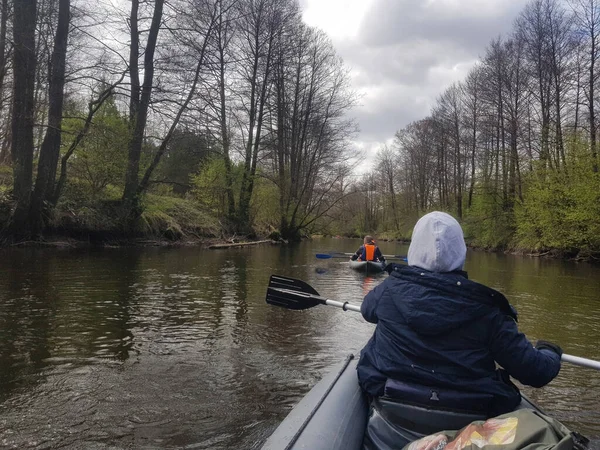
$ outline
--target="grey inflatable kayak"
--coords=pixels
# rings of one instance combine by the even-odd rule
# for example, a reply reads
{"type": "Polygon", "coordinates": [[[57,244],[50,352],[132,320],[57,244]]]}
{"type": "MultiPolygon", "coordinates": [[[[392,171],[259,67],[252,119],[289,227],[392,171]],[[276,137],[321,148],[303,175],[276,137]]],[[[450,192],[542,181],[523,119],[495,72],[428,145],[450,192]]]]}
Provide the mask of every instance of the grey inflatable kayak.
{"type": "Polygon", "coordinates": [[[347,450],[360,449],[367,422],[367,417],[369,408],[367,399],[358,384],[356,372],[356,364],[353,355],[349,355],[343,363],[337,365],[318,383],[307,394],[292,410],[266,442],[262,448],[264,450],[304,449],[319,450],[347,450]]]}
{"type": "Polygon", "coordinates": [[[355,261],[349,260],[350,269],[351,268],[357,271],[369,273],[379,273],[383,271],[386,265],[385,263],[373,261],[355,261]]]}
{"type": "MultiPolygon", "coordinates": [[[[361,450],[369,414],[369,406],[367,398],[359,387],[356,372],[356,361],[353,355],[349,355],[346,360],[336,366],[297,404],[264,444],[262,450],[296,450],[300,449],[321,450],[361,450]]],[[[481,418],[454,412],[434,410],[395,402],[381,405],[382,414],[387,414],[391,417],[397,417],[420,428],[423,433],[413,429],[402,428],[400,433],[387,438],[396,444],[404,439],[414,440],[432,432],[448,429],[460,429],[472,421],[481,418]]],[[[518,409],[527,408],[540,411],[538,407],[524,397],[518,409]]],[[[403,448],[395,445],[390,446],[383,440],[377,442],[376,448],[403,448]]],[[[386,418],[380,418],[381,424],[385,423],[386,418]]]]}

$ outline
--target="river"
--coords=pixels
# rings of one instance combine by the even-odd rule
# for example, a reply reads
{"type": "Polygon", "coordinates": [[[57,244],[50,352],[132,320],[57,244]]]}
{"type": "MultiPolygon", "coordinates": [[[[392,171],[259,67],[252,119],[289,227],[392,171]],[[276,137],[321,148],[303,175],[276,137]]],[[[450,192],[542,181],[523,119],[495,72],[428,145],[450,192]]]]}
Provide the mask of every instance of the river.
{"type": "MultiPolygon", "coordinates": [[[[314,253],[327,250],[354,251],[361,241],[345,239],[318,239],[295,246],[261,246],[224,250],[203,250],[195,248],[47,249],[0,249],[0,448],[37,449],[128,449],[133,448],[258,449],[290,409],[326,372],[329,365],[359,351],[373,331],[373,326],[364,322],[359,314],[321,306],[305,311],[290,311],[266,305],[265,294],[270,273],[288,275],[308,281],[323,296],[357,302],[388,275],[369,277],[350,271],[344,259],[317,260],[314,253]]],[[[532,340],[543,339],[559,343],[567,353],[600,360],[600,267],[580,263],[469,251],[466,266],[471,278],[503,291],[519,311],[520,327],[532,340]]],[[[532,399],[563,423],[600,443],[600,372],[564,364],[559,377],[543,389],[525,389],[532,399]]],[[[407,246],[384,242],[379,244],[385,254],[406,254],[407,246]]]]}

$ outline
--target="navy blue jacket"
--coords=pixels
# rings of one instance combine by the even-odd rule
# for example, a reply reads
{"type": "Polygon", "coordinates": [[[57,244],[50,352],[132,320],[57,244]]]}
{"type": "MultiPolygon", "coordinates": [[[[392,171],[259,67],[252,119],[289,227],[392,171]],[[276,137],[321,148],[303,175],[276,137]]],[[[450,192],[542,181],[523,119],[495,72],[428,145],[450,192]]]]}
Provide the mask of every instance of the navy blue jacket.
{"type": "Polygon", "coordinates": [[[387,267],[390,276],[365,297],[360,310],[366,320],[377,325],[375,333],[362,351],[358,366],[359,381],[364,390],[373,396],[383,396],[387,378],[426,386],[452,389],[460,392],[489,394],[491,401],[488,412],[490,416],[504,413],[514,409],[520,401],[518,389],[509,381],[506,372],[524,384],[539,387],[547,385],[560,371],[560,356],[550,350],[537,350],[517,328],[515,311],[501,293],[478,283],[468,280],[465,272],[435,273],[415,267],[392,264],[387,267]],[[496,362],[507,371],[496,370],[496,362]]]}

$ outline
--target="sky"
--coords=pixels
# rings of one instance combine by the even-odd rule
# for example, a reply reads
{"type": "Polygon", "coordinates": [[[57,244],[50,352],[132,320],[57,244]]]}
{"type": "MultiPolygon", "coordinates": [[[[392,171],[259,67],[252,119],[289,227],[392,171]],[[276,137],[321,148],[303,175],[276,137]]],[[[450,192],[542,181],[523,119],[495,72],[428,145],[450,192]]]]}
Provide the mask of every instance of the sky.
{"type": "Polygon", "coordinates": [[[455,81],[463,80],[469,71],[481,56],[492,39],[510,33],[514,22],[529,0],[300,0],[304,21],[308,24],[322,29],[331,37],[334,47],[350,69],[353,87],[361,97],[359,104],[351,113],[358,123],[360,130],[355,142],[367,163],[363,167],[371,166],[377,151],[382,145],[392,142],[395,132],[412,122],[427,116],[439,95],[455,81]]]}

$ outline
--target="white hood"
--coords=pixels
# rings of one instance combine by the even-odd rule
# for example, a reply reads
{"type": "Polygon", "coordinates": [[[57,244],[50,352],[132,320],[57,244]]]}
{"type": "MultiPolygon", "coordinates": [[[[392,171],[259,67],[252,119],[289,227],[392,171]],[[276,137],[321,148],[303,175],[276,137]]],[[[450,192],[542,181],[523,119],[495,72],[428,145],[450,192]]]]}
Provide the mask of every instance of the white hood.
{"type": "Polygon", "coordinates": [[[437,272],[449,272],[462,269],[466,256],[466,247],[462,230],[459,223],[449,214],[435,211],[424,216],[418,221],[414,228],[408,253],[408,265],[419,267],[428,271],[437,272]]]}

